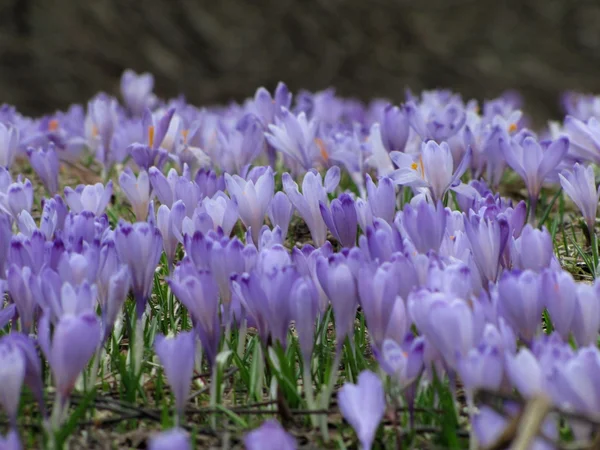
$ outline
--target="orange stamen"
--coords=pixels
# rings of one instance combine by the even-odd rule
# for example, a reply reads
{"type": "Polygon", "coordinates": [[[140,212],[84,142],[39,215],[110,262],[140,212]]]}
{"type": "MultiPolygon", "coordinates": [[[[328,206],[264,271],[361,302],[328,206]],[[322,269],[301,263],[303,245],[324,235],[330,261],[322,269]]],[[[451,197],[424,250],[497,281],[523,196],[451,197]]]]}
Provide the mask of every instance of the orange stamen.
{"type": "Polygon", "coordinates": [[[95,125],[93,125],[92,128],[92,135],[93,137],[97,137],[99,134],[99,130],[97,126],[95,125]]]}
{"type": "Polygon", "coordinates": [[[315,143],[318,147],[320,151],[321,156],[325,162],[328,162],[329,158],[324,142],[319,138],[315,138],[315,143]]]}
{"type": "Polygon", "coordinates": [[[511,133],[515,133],[513,132],[517,131],[517,124],[513,123],[511,124],[510,125],[508,131],[511,133]]]}
{"type": "Polygon", "coordinates": [[[184,144],[187,144],[187,142],[189,131],[188,129],[184,129],[181,131],[183,138],[184,144]]]}
{"type": "Polygon", "coordinates": [[[150,126],[148,129],[148,138],[149,146],[152,147],[154,143],[155,128],[154,126],[150,126]]]}
{"type": "Polygon", "coordinates": [[[48,126],[48,130],[52,132],[53,132],[57,131],[59,127],[59,123],[57,119],[53,119],[49,121],[48,126]]]}

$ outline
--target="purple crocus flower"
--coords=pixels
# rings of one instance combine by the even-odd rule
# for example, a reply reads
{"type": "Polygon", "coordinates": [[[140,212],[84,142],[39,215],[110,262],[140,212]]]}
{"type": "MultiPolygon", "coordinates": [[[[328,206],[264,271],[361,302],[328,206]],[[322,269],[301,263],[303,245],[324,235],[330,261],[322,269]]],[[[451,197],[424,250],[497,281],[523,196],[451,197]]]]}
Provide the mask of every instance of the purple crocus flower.
{"type": "Polygon", "coordinates": [[[585,284],[577,284],[576,289],[576,299],[575,308],[572,325],[572,329],[575,340],[579,346],[596,345],[600,328],[600,283],[596,282],[593,286],[585,284]]]}
{"type": "Polygon", "coordinates": [[[316,138],[317,128],[317,122],[313,119],[309,121],[303,111],[297,117],[285,108],[281,108],[280,116],[276,119],[275,123],[268,126],[269,132],[264,134],[267,141],[271,146],[291,159],[305,171],[311,170],[318,159],[327,161],[328,157],[324,147],[319,146],[316,138]]]}
{"type": "Polygon", "coordinates": [[[29,179],[22,180],[20,175],[15,183],[12,182],[9,172],[4,168],[0,166],[0,209],[16,219],[21,211],[25,210],[30,212],[33,204],[33,186],[29,179]]]}
{"type": "Polygon", "coordinates": [[[151,188],[147,171],[141,171],[136,179],[131,169],[128,168],[119,175],[119,183],[121,188],[132,207],[135,216],[138,221],[146,220],[148,216],[148,209],[151,197],[151,188]]]}
{"type": "Polygon", "coordinates": [[[68,187],[64,188],[65,199],[69,207],[72,212],[79,213],[85,210],[90,211],[97,216],[102,215],[111,199],[113,192],[113,184],[111,179],[105,186],[100,183],[93,185],[78,185],[76,189],[68,187]]]}
{"type": "Polygon", "coordinates": [[[270,205],[268,213],[270,221],[273,226],[279,226],[281,230],[283,237],[287,237],[288,229],[294,209],[287,195],[281,191],[276,192],[270,205]]]}
{"type": "Polygon", "coordinates": [[[456,170],[453,170],[454,163],[451,151],[446,141],[439,144],[432,140],[422,144],[419,160],[415,161],[412,156],[399,152],[393,152],[389,155],[399,168],[394,172],[390,176],[396,184],[410,186],[416,188],[426,188],[434,202],[442,200],[444,195],[449,189],[468,196],[475,196],[474,188],[460,182],[460,178],[468,168],[471,152],[469,148],[456,170]]]}
{"type": "Polygon", "coordinates": [[[30,147],[27,151],[30,161],[32,167],[40,178],[46,189],[52,196],[57,193],[59,185],[58,177],[59,173],[59,161],[53,145],[51,145],[36,150],[30,147]]]}
{"type": "Polygon", "coordinates": [[[475,262],[482,278],[486,282],[496,282],[500,271],[500,260],[508,239],[509,233],[509,225],[506,219],[500,217],[496,218],[483,218],[471,212],[470,217],[465,216],[464,222],[466,235],[468,237],[475,262]]]}
{"type": "Polygon", "coordinates": [[[445,233],[447,213],[441,202],[436,205],[432,205],[423,200],[414,207],[409,204],[403,209],[400,221],[402,227],[407,233],[416,249],[420,253],[426,253],[431,250],[438,252],[445,233]]]}
{"type": "Polygon", "coordinates": [[[540,362],[532,352],[526,348],[521,348],[516,355],[505,353],[505,363],[506,373],[511,383],[519,392],[524,397],[528,399],[538,394],[545,394],[548,390],[548,381],[540,362]]]}
{"type": "Polygon", "coordinates": [[[196,338],[194,332],[180,332],[174,337],[166,337],[161,334],[157,335],[155,341],[154,346],[156,353],[160,359],[175,399],[175,408],[179,419],[183,418],[185,411],[185,405],[189,396],[194,368],[194,362],[196,342],[196,338]]]}
{"type": "Polygon", "coordinates": [[[163,246],[170,270],[172,267],[179,242],[183,241],[182,230],[182,223],[184,219],[186,210],[185,206],[181,200],[177,200],[170,209],[165,205],[161,205],[157,212],[157,220],[156,224],[161,233],[163,240],[163,246]]]}
{"type": "Polygon", "coordinates": [[[590,235],[594,232],[598,203],[600,200],[600,187],[596,190],[594,171],[592,166],[584,166],[577,163],[573,167],[572,171],[563,171],[559,176],[562,188],[577,206],[582,214],[588,228],[590,235]]]}
{"type": "Polygon", "coordinates": [[[550,315],[554,328],[566,342],[567,342],[571,331],[577,305],[577,285],[572,277],[568,272],[560,270],[547,270],[542,273],[540,283],[542,297],[550,315]]]}
{"type": "Polygon", "coordinates": [[[267,420],[260,427],[248,433],[244,437],[244,445],[247,450],[296,450],[298,447],[295,439],[292,435],[285,431],[278,421],[274,420],[267,420]]]}
{"type": "Polygon", "coordinates": [[[241,118],[235,128],[228,130],[222,128],[218,129],[217,133],[220,145],[220,150],[217,155],[221,168],[228,173],[237,174],[243,174],[258,156],[264,147],[264,138],[263,127],[258,117],[253,114],[247,114],[241,118]]]}
{"type": "Polygon", "coordinates": [[[587,123],[572,116],[567,115],[564,121],[564,131],[568,137],[570,143],[569,148],[569,156],[576,160],[580,160],[592,162],[596,164],[600,164],[600,123],[597,117],[590,117],[587,123]]]}
{"type": "Polygon", "coordinates": [[[541,325],[541,315],[544,308],[544,304],[540,288],[540,276],[532,271],[514,271],[510,272],[505,272],[500,279],[497,286],[498,306],[498,313],[507,320],[508,324],[527,342],[531,342],[536,332],[541,325]]]}
{"type": "Polygon", "coordinates": [[[163,241],[159,230],[146,222],[139,222],[132,224],[122,221],[116,228],[114,237],[116,250],[120,260],[129,267],[133,293],[136,300],[136,310],[138,318],[141,318],[151,294],[154,280],[154,273],[161,257],[163,241]]]}
{"type": "Polygon", "coordinates": [[[256,114],[260,119],[265,127],[274,123],[275,117],[281,116],[282,107],[289,109],[292,101],[292,96],[284,82],[280,82],[277,84],[273,97],[265,87],[258,88],[255,94],[253,105],[256,114]]]}
{"type": "Polygon", "coordinates": [[[217,284],[212,274],[208,271],[198,271],[191,261],[186,259],[174,270],[173,275],[168,282],[174,294],[190,313],[195,330],[201,341],[202,347],[206,353],[208,361],[211,367],[215,365],[221,333],[221,328],[219,320],[219,293],[217,284]]]}
{"type": "Polygon", "coordinates": [[[329,258],[321,257],[317,260],[316,271],[318,278],[320,284],[330,301],[332,305],[335,318],[337,351],[340,351],[346,338],[350,333],[353,328],[354,321],[358,304],[358,289],[356,279],[357,273],[353,273],[352,266],[356,265],[360,267],[358,252],[354,252],[354,248],[352,254],[347,258],[341,253],[331,255],[329,258]]]}
{"type": "Polygon", "coordinates": [[[93,99],[88,103],[87,114],[84,125],[85,129],[85,135],[92,151],[96,153],[96,159],[104,165],[105,169],[109,169],[112,164],[116,159],[112,152],[112,141],[119,124],[118,107],[118,103],[115,99],[104,94],[100,94],[93,99]]]}
{"type": "Polygon", "coordinates": [[[0,279],[5,278],[7,262],[12,234],[12,229],[10,217],[9,215],[1,211],[1,205],[0,207],[0,279]]]}
{"type": "Polygon", "coordinates": [[[381,124],[381,136],[383,144],[388,152],[395,151],[404,151],[410,130],[408,117],[404,107],[399,107],[388,104],[384,109],[381,124]]]}
{"type": "Polygon", "coordinates": [[[40,285],[40,280],[38,276],[32,272],[29,266],[22,267],[12,264],[7,271],[7,283],[11,298],[15,305],[18,312],[21,323],[21,328],[23,332],[28,333],[30,332],[35,321],[36,312],[40,309],[37,300],[41,296],[40,285]]]}
{"type": "Polygon", "coordinates": [[[504,357],[502,351],[496,346],[492,345],[488,345],[484,344],[472,349],[464,356],[458,359],[457,370],[465,390],[471,401],[475,390],[483,388],[495,391],[499,389],[503,379],[503,375],[504,357]]]}
{"type": "MultiPolygon", "coordinates": [[[[116,265],[112,267],[113,271],[107,280],[102,282],[108,283],[104,287],[101,293],[99,288],[98,300],[102,311],[103,338],[101,342],[105,342],[109,338],[119,313],[120,312],[129,292],[130,282],[129,268],[125,265],[116,265]],[[118,270],[114,269],[119,266],[118,270]]],[[[105,262],[110,261],[109,259],[104,259],[105,262]]]]}
{"type": "Polygon", "coordinates": [[[72,391],[78,377],[96,351],[100,343],[101,335],[100,324],[96,316],[92,311],[77,315],[67,314],[60,318],[54,328],[52,338],[50,338],[49,316],[45,315],[41,318],[38,329],[38,342],[51,368],[56,388],[61,400],[65,401],[72,391]]]}
{"type": "Polygon", "coordinates": [[[527,224],[518,239],[512,239],[511,243],[510,252],[514,268],[525,270],[530,270],[538,272],[549,266],[554,258],[552,237],[545,227],[541,230],[534,228],[529,224],[527,224]]]}
{"type": "Polygon", "coordinates": [[[337,241],[341,243],[343,247],[352,247],[356,244],[357,228],[357,216],[353,198],[348,194],[344,193],[332,201],[330,206],[320,201],[319,205],[322,217],[325,223],[337,241]]]}
{"type": "Polygon", "coordinates": [[[185,430],[178,428],[172,428],[172,429],[158,433],[152,436],[148,444],[148,450],[191,450],[192,448],[188,434],[185,430]]]}
{"type": "Polygon", "coordinates": [[[2,405],[9,419],[9,422],[12,428],[16,428],[16,423],[22,387],[25,375],[26,362],[22,353],[18,347],[11,341],[8,335],[0,339],[0,405],[2,405]]]}
{"type": "Polygon", "coordinates": [[[44,265],[45,259],[46,238],[41,231],[35,230],[29,238],[21,234],[18,234],[12,237],[9,250],[8,263],[15,264],[19,267],[30,267],[34,273],[39,273],[44,265]]]}
{"type": "Polygon", "coordinates": [[[533,136],[526,136],[520,143],[518,138],[513,139],[509,142],[501,141],[501,147],[507,163],[514,170],[519,174],[524,181],[527,187],[530,204],[530,210],[529,219],[530,223],[534,221],[537,202],[543,184],[546,179],[563,159],[569,148],[569,139],[563,136],[547,145],[542,146],[533,136]]]}
{"type": "Polygon", "coordinates": [[[340,411],[345,419],[354,429],[360,442],[362,449],[367,450],[371,449],[375,434],[383,417],[386,406],[384,388],[380,379],[375,373],[368,371],[364,371],[359,375],[357,384],[346,383],[339,391],[337,397],[340,411]]]}
{"type": "Polygon", "coordinates": [[[19,132],[18,128],[10,124],[0,123],[0,166],[9,170],[13,163],[18,150],[19,140],[19,132]]]}
{"type": "Polygon", "coordinates": [[[264,222],[264,217],[267,212],[274,194],[274,177],[272,169],[269,167],[258,179],[256,183],[249,180],[248,181],[236,175],[232,176],[225,174],[225,181],[229,192],[231,196],[237,203],[240,217],[245,226],[251,229],[253,240],[258,243],[260,230],[264,222]]]}
{"type": "Polygon", "coordinates": [[[284,173],[282,177],[284,191],[288,194],[289,199],[306,223],[311,233],[312,239],[316,247],[322,246],[326,240],[327,227],[320,212],[320,202],[327,203],[327,194],[333,192],[339,183],[340,177],[340,167],[334,166],[327,171],[324,182],[323,181],[320,174],[315,171],[308,171],[304,176],[302,187],[302,194],[298,191],[298,186],[288,173],[284,173]]]}
{"type": "Polygon", "coordinates": [[[137,74],[131,70],[126,70],[121,77],[120,90],[126,106],[133,116],[141,116],[147,108],[152,108],[156,102],[156,97],[153,93],[154,81],[152,74],[148,73],[137,74]]]}
{"type": "Polygon", "coordinates": [[[376,186],[368,174],[365,176],[366,180],[366,186],[368,197],[368,204],[373,217],[380,218],[391,224],[393,223],[396,211],[396,194],[394,185],[391,179],[387,177],[380,177],[376,186]]]}
{"type": "Polygon", "coordinates": [[[291,289],[290,294],[291,316],[294,321],[300,347],[303,359],[305,365],[310,365],[314,342],[316,320],[319,313],[319,294],[312,279],[307,276],[296,279],[291,289]]]}
{"type": "Polygon", "coordinates": [[[406,103],[405,109],[408,120],[411,126],[424,141],[431,139],[439,142],[444,141],[458,133],[463,127],[466,121],[466,114],[464,108],[456,101],[449,101],[445,105],[441,105],[436,108],[427,104],[424,97],[424,102],[418,107],[413,100],[406,103]]]}

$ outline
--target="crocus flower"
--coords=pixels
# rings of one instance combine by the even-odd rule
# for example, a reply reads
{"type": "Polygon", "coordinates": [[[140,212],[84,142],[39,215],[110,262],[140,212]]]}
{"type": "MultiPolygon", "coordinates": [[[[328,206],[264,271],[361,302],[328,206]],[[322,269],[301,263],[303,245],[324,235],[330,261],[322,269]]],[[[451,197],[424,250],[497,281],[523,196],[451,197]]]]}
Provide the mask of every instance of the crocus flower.
{"type": "Polygon", "coordinates": [[[152,436],[148,444],[148,450],[190,450],[192,449],[190,440],[188,434],[185,430],[178,428],[172,428],[172,429],[158,433],[152,436]]]}
{"type": "Polygon", "coordinates": [[[49,317],[45,314],[40,321],[38,331],[38,341],[43,352],[50,365],[57,391],[63,401],[67,399],[73,389],[78,376],[87,365],[100,343],[101,335],[100,324],[95,314],[90,311],[79,315],[68,314],[61,317],[55,326],[52,338],[50,336],[49,317]]]}
{"type": "Polygon", "coordinates": [[[499,389],[503,379],[503,375],[504,357],[502,351],[496,346],[492,346],[484,344],[472,349],[464,356],[458,359],[457,370],[463,385],[472,402],[474,391],[482,388],[494,391],[499,389]]]}
{"type": "Polygon", "coordinates": [[[348,259],[340,253],[329,256],[330,258],[320,257],[317,262],[316,271],[320,284],[331,302],[335,316],[336,330],[336,339],[338,352],[342,347],[344,341],[353,328],[356,311],[358,304],[358,293],[356,277],[352,270],[351,265],[353,265],[352,259],[358,262],[357,253],[353,253],[348,259]]]}
{"type": "Polygon", "coordinates": [[[468,168],[471,152],[469,148],[456,170],[453,170],[454,163],[451,151],[447,143],[438,144],[433,140],[422,144],[420,157],[416,162],[411,155],[399,152],[393,152],[389,155],[399,168],[390,175],[396,184],[410,186],[416,188],[426,188],[434,202],[442,200],[444,195],[449,189],[469,196],[475,196],[473,188],[460,182],[460,178],[468,168]]]}
{"type": "Polygon", "coordinates": [[[244,437],[244,445],[247,450],[297,450],[297,444],[295,438],[290,434],[284,430],[280,423],[274,420],[267,420],[260,427],[248,433],[244,437]]]}
{"type": "Polygon", "coordinates": [[[356,244],[357,228],[357,216],[354,201],[349,194],[344,193],[332,201],[330,206],[322,202],[319,203],[321,214],[325,223],[335,238],[339,242],[345,247],[352,247],[356,244]]]}
{"type": "Polygon", "coordinates": [[[463,127],[466,121],[466,114],[464,108],[456,101],[452,100],[443,105],[432,108],[425,102],[419,105],[412,101],[407,102],[405,106],[406,115],[411,126],[424,141],[431,139],[438,142],[445,141],[449,138],[457,134],[463,127]]]}
{"type": "Polygon", "coordinates": [[[156,101],[156,97],[153,93],[154,81],[152,74],[148,73],[137,74],[131,70],[127,70],[122,74],[120,87],[122,96],[125,104],[131,113],[135,116],[141,116],[147,108],[152,108],[156,101]]]}
{"type": "Polygon", "coordinates": [[[119,183],[125,195],[132,206],[135,217],[138,221],[142,221],[146,219],[148,215],[148,209],[151,196],[151,192],[149,178],[146,171],[141,171],[136,179],[131,169],[128,168],[119,175],[119,183]]]}
{"type": "Polygon", "coordinates": [[[367,142],[370,149],[370,156],[365,161],[366,164],[376,169],[378,177],[389,176],[394,172],[394,166],[387,150],[383,143],[381,132],[381,125],[378,123],[374,123],[371,127],[367,142]]]}
{"type": "Polygon", "coordinates": [[[431,250],[438,252],[443,239],[446,227],[446,221],[447,213],[440,201],[436,205],[432,205],[425,201],[420,201],[416,207],[407,205],[402,212],[400,221],[403,228],[410,238],[417,251],[421,253],[425,253],[431,250]]]}
{"type": "Polygon", "coordinates": [[[597,281],[596,285],[577,284],[575,308],[572,325],[572,329],[575,340],[579,346],[585,346],[597,343],[598,333],[600,329],[600,285],[597,281]]]}
{"type": "Polygon", "coordinates": [[[310,277],[306,276],[297,279],[291,289],[290,299],[291,309],[291,316],[294,321],[297,334],[303,359],[305,365],[310,365],[314,342],[316,320],[319,312],[319,295],[314,283],[310,277]]]}
{"type": "Polygon", "coordinates": [[[121,222],[115,231],[115,246],[120,260],[129,267],[133,293],[136,300],[136,311],[139,319],[143,314],[148,300],[151,294],[154,280],[154,273],[161,257],[163,243],[160,231],[146,222],[139,222],[132,224],[121,222]]]}
{"type": "Polygon", "coordinates": [[[19,129],[10,124],[0,123],[0,166],[9,170],[13,163],[18,150],[19,140],[19,129]]]}
{"type": "Polygon", "coordinates": [[[281,191],[276,192],[270,205],[268,213],[270,221],[273,226],[279,226],[284,238],[287,236],[289,226],[293,212],[293,207],[287,195],[281,191]]]}
{"type": "Polygon", "coordinates": [[[389,104],[384,108],[381,126],[381,135],[383,144],[388,152],[395,151],[404,151],[410,130],[408,117],[405,108],[394,106],[389,104]]]}
{"type": "Polygon", "coordinates": [[[9,335],[0,339],[0,403],[4,408],[9,420],[11,427],[15,428],[19,405],[22,385],[25,377],[25,369],[26,363],[23,355],[19,348],[11,341],[9,335]]]}
{"type": "Polygon", "coordinates": [[[569,148],[569,139],[562,137],[543,147],[533,136],[527,136],[520,143],[515,138],[508,142],[501,141],[501,147],[507,163],[514,170],[519,174],[524,181],[527,187],[530,204],[530,212],[529,219],[531,223],[535,218],[535,212],[538,199],[542,186],[545,180],[563,159],[569,148]]]}
{"type": "Polygon", "coordinates": [[[64,189],[65,199],[72,212],[79,213],[85,210],[90,211],[97,216],[102,215],[111,199],[113,191],[113,184],[111,179],[105,186],[100,183],[93,185],[79,185],[74,189],[67,187],[64,189]]]}
{"type": "Polygon", "coordinates": [[[210,365],[215,366],[221,332],[221,328],[219,320],[219,294],[218,287],[211,272],[205,271],[198,271],[191,261],[183,261],[174,271],[172,277],[167,280],[174,294],[190,313],[195,330],[200,339],[210,365]]]}
{"type": "Polygon", "coordinates": [[[225,237],[230,235],[239,217],[239,208],[236,202],[227,196],[224,192],[219,191],[211,197],[205,197],[195,211],[192,219],[186,218],[183,219],[183,230],[184,234],[192,234],[196,231],[201,231],[206,234],[209,230],[220,231],[225,237]]]}
{"type": "Polygon", "coordinates": [[[368,197],[368,204],[373,217],[381,218],[390,224],[393,223],[396,210],[396,194],[394,185],[391,179],[387,177],[380,177],[376,186],[368,174],[365,176],[366,180],[366,186],[368,197]]]}
{"type": "Polygon", "coordinates": [[[500,260],[508,239],[509,233],[509,225],[505,218],[490,218],[486,219],[474,214],[470,214],[470,217],[465,216],[464,222],[465,230],[470,243],[474,259],[483,281],[490,282],[496,282],[500,271],[500,260]]]}
{"type": "Polygon", "coordinates": [[[333,192],[339,183],[340,177],[340,171],[339,167],[335,166],[328,170],[323,184],[322,176],[315,171],[308,171],[304,176],[302,187],[302,194],[298,191],[298,186],[287,172],[282,175],[283,187],[290,200],[294,206],[306,223],[310,231],[314,244],[318,247],[323,245],[326,240],[327,227],[322,217],[320,210],[320,202],[327,203],[327,194],[333,192]]]}
{"type": "Polygon", "coordinates": [[[2,211],[0,206],[0,279],[4,278],[6,273],[6,263],[8,256],[10,244],[12,236],[12,228],[11,223],[10,216],[2,211]]]}
{"type": "Polygon", "coordinates": [[[251,228],[253,240],[258,243],[259,233],[264,222],[264,218],[274,194],[274,177],[272,169],[269,167],[258,179],[255,183],[249,180],[248,181],[236,175],[232,176],[225,174],[225,180],[227,188],[231,196],[236,202],[238,206],[238,210],[241,220],[247,228],[251,228]]]}
{"type": "Polygon", "coordinates": [[[577,163],[573,167],[572,171],[563,171],[559,176],[562,188],[577,206],[582,214],[588,228],[590,235],[594,232],[598,203],[600,200],[600,187],[596,190],[594,171],[592,166],[584,166],[577,163]]]}
{"type": "Polygon", "coordinates": [[[59,161],[53,145],[51,145],[46,147],[38,149],[29,148],[27,151],[30,161],[32,167],[40,178],[46,189],[52,196],[57,193],[59,185],[58,179],[59,171],[59,161]]]}
{"type": "Polygon", "coordinates": [[[527,342],[531,342],[536,332],[541,325],[541,315],[544,308],[544,301],[541,295],[540,288],[540,279],[539,275],[531,271],[514,271],[512,272],[505,272],[499,280],[497,289],[498,301],[498,311],[501,316],[505,318],[511,327],[527,342]]]}
{"type": "Polygon", "coordinates": [[[274,148],[290,158],[294,161],[305,171],[311,170],[318,159],[326,161],[327,155],[316,139],[317,123],[314,119],[309,121],[303,111],[297,117],[285,108],[282,108],[280,116],[276,119],[275,123],[268,126],[269,132],[264,135],[268,143],[274,148]]]}
{"type": "Polygon", "coordinates": [[[554,328],[566,342],[568,339],[571,331],[577,305],[577,285],[572,277],[568,272],[560,270],[545,270],[541,277],[541,293],[551,318],[554,328]]]}
{"type": "Polygon", "coordinates": [[[38,276],[32,272],[29,266],[22,267],[12,264],[7,271],[7,283],[11,298],[17,309],[21,323],[21,329],[26,333],[30,333],[35,320],[35,315],[39,308],[39,306],[37,302],[41,294],[40,289],[40,281],[38,276]]]}
{"type": "Polygon", "coordinates": [[[282,111],[282,107],[289,109],[291,105],[292,95],[287,87],[282,81],[277,84],[273,97],[265,87],[258,88],[255,94],[253,105],[256,114],[261,120],[265,127],[274,123],[275,117],[279,117],[282,111]]]}
{"type": "Polygon", "coordinates": [[[12,182],[9,172],[4,168],[0,166],[0,209],[11,216],[16,219],[21,211],[25,210],[30,212],[33,204],[33,186],[28,179],[23,180],[20,175],[16,182],[12,182]]]}
{"type": "Polygon", "coordinates": [[[521,348],[517,354],[513,355],[509,353],[505,353],[505,363],[506,373],[509,379],[519,392],[523,396],[528,399],[538,394],[544,394],[548,388],[548,382],[540,363],[532,352],[526,348],[521,348]]]}
{"type": "Polygon", "coordinates": [[[534,228],[528,223],[523,230],[519,238],[511,240],[510,253],[513,261],[513,267],[522,270],[532,270],[538,272],[545,268],[549,267],[554,257],[552,237],[545,227],[541,230],[534,228]]]}
{"type": "Polygon", "coordinates": [[[358,378],[358,382],[356,385],[349,383],[344,384],[338,393],[337,397],[340,410],[343,416],[354,429],[360,442],[362,449],[367,450],[371,449],[375,434],[384,414],[386,405],[383,385],[380,379],[375,373],[368,371],[362,371],[358,378]]]}
{"type": "Polygon", "coordinates": [[[119,266],[115,265],[111,274],[107,281],[102,293],[99,291],[98,300],[102,311],[103,341],[104,343],[109,337],[119,313],[120,312],[129,292],[130,284],[129,268],[125,265],[119,266]],[[119,267],[117,271],[115,267],[119,267]]]}
{"type": "Polygon", "coordinates": [[[186,210],[185,206],[181,200],[179,200],[173,204],[172,208],[170,208],[165,205],[161,205],[157,212],[157,220],[156,224],[161,233],[163,240],[163,246],[169,267],[170,269],[173,263],[179,242],[183,241],[182,232],[182,223],[184,219],[186,210]]]}
{"type": "Polygon", "coordinates": [[[564,132],[568,136],[570,144],[569,149],[570,156],[578,160],[588,161],[596,164],[600,164],[600,123],[597,117],[592,117],[586,122],[569,115],[564,119],[564,132]]]}
{"type": "Polygon", "coordinates": [[[104,94],[100,94],[88,103],[87,114],[84,125],[85,129],[85,135],[91,148],[96,154],[96,159],[102,163],[107,170],[116,159],[112,151],[112,140],[119,123],[119,118],[117,110],[118,106],[117,100],[104,94]]]}
{"type": "Polygon", "coordinates": [[[194,369],[194,362],[196,342],[196,338],[194,332],[180,332],[174,337],[166,337],[161,334],[156,336],[154,347],[157,354],[162,364],[175,398],[175,408],[180,419],[182,418],[185,412],[185,406],[190,392],[192,377],[194,369]]]}

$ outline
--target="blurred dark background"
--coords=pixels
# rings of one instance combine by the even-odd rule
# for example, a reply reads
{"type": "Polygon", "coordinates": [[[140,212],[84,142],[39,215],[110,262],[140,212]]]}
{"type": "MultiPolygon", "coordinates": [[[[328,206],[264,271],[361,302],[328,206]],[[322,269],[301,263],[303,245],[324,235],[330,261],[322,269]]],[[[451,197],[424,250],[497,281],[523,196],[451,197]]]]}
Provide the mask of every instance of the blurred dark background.
{"type": "Polygon", "coordinates": [[[38,114],[65,107],[72,102],[84,102],[100,90],[118,94],[119,78],[125,68],[154,73],[156,81],[155,90],[160,96],[174,96],[182,92],[194,104],[222,103],[251,96],[259,85],[272,89],[278,80],[286,81],[292,90],[304,88],[316,91],[333,85],[339,94],[361,98],[386,97],[400,101],[407,86],[416,91],[426,88],[449,87],[468,97],[489,98],[511,87],[524,94],[529,112],[538,117],[559,117],[559,94],[566,89],[600,93],[600,0],[433,0],[429,1],[337,0],[0,0],[0,102],[12,103],[25,113],[38,114]]]}

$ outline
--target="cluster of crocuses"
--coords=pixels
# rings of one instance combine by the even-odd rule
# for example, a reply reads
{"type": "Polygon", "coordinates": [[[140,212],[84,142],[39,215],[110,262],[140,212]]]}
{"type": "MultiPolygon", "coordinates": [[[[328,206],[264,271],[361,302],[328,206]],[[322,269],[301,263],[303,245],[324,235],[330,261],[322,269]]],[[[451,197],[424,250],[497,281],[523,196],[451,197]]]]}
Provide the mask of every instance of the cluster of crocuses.
{"type": "MultiPolygon", "coordinates": [[[[576,282],[554,256],[552,237],[546,228],[536,229],[536,206],[544,185],[560,185],[580,210],[593,246],[598,198],[592,164],[600,163],[600,100],[572,95],[565,98],[570,116],[540,137],[528,128],[513,94],[479,105],[445,91],[425,92],[397,107],[379,99],[368,105],[335,96],[333,91],[292,95],[281,82],[272,95],[262,87],[246,103],[217,108],[196,108],[181,98],[163,103],[153,93],[153,77],[126,72],[121,81],[123,103],[105,94],[53,115],[31,120],[6,105],[0,109],[0,291],[8,294],[0,306],[0,378],[0,402],[9,417],[10,430],[2,446],[20,449],[17,420],[22,384],[32,389],[51,435],[62,426],[73,389],[91,389],[110,338],[128,334],[132,368],[140,373],[144,363],[143,334],[156,284],[165,283],[189,313],[193,329],[157,337],[154,347],[175,396],[176,424],[183,420],[199,347],[216,375],[218,354],[226,348],[231,330],[238,329],[241,352],[248,327],[256,329],[266,356],[270,347],[299,340],[307,407],[328,408],[344,344],[351,345],[357,313],[364,315],[380,373],[362,372],[357,385],[347,384],[337,393],[340,412],[355,429],[362,447],[370,449],[386,407],[405,403],[412,409],[417,394],[434,376],[464,385],[472,417],[472,443],[491,444],[521,407],[507,402],[505,417],[494,410],[474,405],[474,392],[481,388],[509,392],[515,389],[525,398],[548,393],[556,407],[594,416],[600,414],[600,391],[593,382],[600,376],[600,353],[596,347],[600,322],[600,286],[576,282]],[[335,322],[336,346],[331,379],[315,396],[312,370],[315,329],[331,307],[335,322]],[[59,195],[61,167],[81,164],[92,155],[106,182],[67,188],[59,195]],[[508,166],[524,181],[528,202],[515,202],[495,194],[508,166]],[[15,171],[24,165],[16,159],[27,159],[49,195],[35,202],[33,183],[15,171]],[[132,223],[106,215],[114,195],[130,204],[132,223]],[[45,410],[42,372],[47,363],[56,393],[51,411],[45,410]],[[135,303],[136,327],[117,327],[129,294],[135,303]],[[295,215],[307,225],[312,242],[302,244],[289,229],[295,215]],[[385,393],[382,378],[387,376],[397,388],[385,393]],[[157,270],[164,253],[166,265],[164,280],[157,270]]],[[[245,437],[246,448],[296,448],[295,440],[271,420],[245,437]]],[[[149,448],[190,448],[189,438],[180,428],[156,436],[149,448]]],[[[556,417],[547,417],[541,447],[558,435],[556,417]]],[[[585,423],[571,422],[576,438],[590,438],[591,429],[585,423]]],[[[211,402],[218,397],[213,382],[211,402]]]]}

